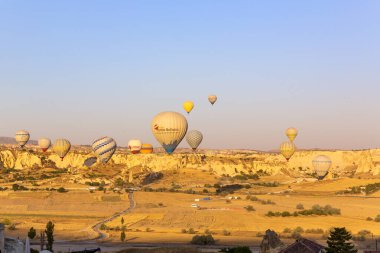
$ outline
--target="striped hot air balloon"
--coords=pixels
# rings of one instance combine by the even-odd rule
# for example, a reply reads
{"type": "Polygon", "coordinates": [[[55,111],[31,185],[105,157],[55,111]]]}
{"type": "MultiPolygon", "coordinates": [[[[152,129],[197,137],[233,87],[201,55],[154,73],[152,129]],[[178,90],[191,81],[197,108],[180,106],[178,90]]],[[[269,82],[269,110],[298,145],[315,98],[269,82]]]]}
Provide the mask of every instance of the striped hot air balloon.
{"type": "Polygon", "coordinates": [[[38,144],[40,148],[41,148],[43,152],[46,152],[51,145],[51,140],[47,138],[41,138],[38,140],[38,144]]]}
{"type": "Polygon", "coordinates": [[[53,151],[61,158],[62,162],[64,158],[70,150],[71,149],[71,145],[69,141],[65,139],[57,139],[54,144],[53,147],[53,151]]]}
{"type": "Polygon", "coordinates": [[[212,95],[208,96],[208,99],[211,104],[214,105],[217,100],[217,96],[215,95],[212,95]]]}
{"type": "Polygon", "coordinates": [[[286,134],[288,138],[291,142],[295,142],[294,141],[298,134],[298,130],[295,128],[289,128],[286,130],[286,134]]]}
{"type": "Polygon", "coordinates": [[[29,132],[24,130],[20,130],[16,132],[15,139],[18,144],[21,148],[23,148],[29,140],[30,136],[29,132]]]}
{"type": "Polygon", "coordinates": [[[103,137],[94,141],[92,145],[92,148],[94,152],[102,163],[107,163],[112,157],[116,150],[117,146],[117,145],[114,139],[109,137],[103,137]]]}
{"type": "Polygon", "coordinates": [[[295,145],[291,142],[285,142],[281,144],[280,149],[281,154],[285,157],[287,161],[289,161],[291,157],[292,157],[296,150],[296,149],[295,145]]]}
{"type": "Polygon", "coordinates": [[[185,136],[188,128],[188,124],[186,118],[181,114],[177,112],[162,112],[155,116],[151,124],[151,128],[152,132],[156,139],[162,146],[168,154],[172,154],[185,136]]]}
{"type": "Polygon", "coordinates": [[[135,139],[128,141],[128,147],[130,150],[132,154],[138,154],[140,152],[142,145],[141,141],[136,139],[135,139]]]}
{"type": "Polygon", "coordinates": [[[319,180],[323,179],[331,167],[332,163],[331,158],[325,155],[318,155],[320,156],[316,156],[312,161],[312,164],[317,175],[319,180]]]}
{"type": "Polygon", "coordinates": [[[188,132],[186,136],[186,140],[190,147],[195,151],[201,143],[203,139],[203,136],[201,132],[196,130],[192,130],[188,132]]]}
{"type": "Polygon", "coordinates": [[[144,154],[148,154],[153,153],[153,146],[150,144],[142,144],[141,148],[140,153],[144,154]]]}

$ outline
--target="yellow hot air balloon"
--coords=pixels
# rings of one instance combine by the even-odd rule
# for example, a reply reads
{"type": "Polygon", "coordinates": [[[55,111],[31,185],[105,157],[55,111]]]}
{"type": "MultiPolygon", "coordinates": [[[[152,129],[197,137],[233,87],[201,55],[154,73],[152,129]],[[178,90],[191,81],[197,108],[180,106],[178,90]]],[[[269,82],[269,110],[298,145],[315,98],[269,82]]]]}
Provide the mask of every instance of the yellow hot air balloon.
{"type": "Polygon", "coordinates": [[[183,103],[183,107],[185,111],[189,114],[193,109],[194,107],[194,103],[191,101],[185,101],[187,102],[183,103]]]}
{"type": "Polygon", "coordinates": [[[142,144],[141,148],[140,153],[144,154],[148,154],[153,153],[153,146],[150,144],[142,144]]]}
{"type": "Polygon", "coordinates": [[[293,142],[297,136],[298,134],[298,130],[295,128],[288,128],[286,131],[286,135],[291,142],[293,142]]]}
{"type": "Polygon", "coordinates": [[[287,161],[289,161],[291,157],[292,157],[296,150],[296,149],[295,145],[291,142],[285,142],[281,144],[280,149],[281,154],[285,157],[287,161]]]}
{"type": "Polygon", "coordinates": [[[41,138],[38,140],[38,144],[42,151],[45,152],[47,151],[51,144],[51,140],[47,138],[41,138]]]}
{"type": "Polygon", "coordinates": [[[323,155],[319,155],[314,158],[312,162],[315,172],[317,175],[319,180],[323,179],[331,167],[332,163],[330,157],[323,155]]]}
{"type": "Polygon", "coordinates": [[[107,137],[102,137],[102,138],[95,140],[92,145],[92,148],[94,152],[102,163],[106,163],[111,159],[117,148],[117,145],[113,138],[107,137]]]}
{"type": "Polygon", "coordinates": [[[129,148],[132,154],[138,154],[140,152],[142,144],[140,140],[134,139],[132,140],[130,140],[128,144],[128,148],[129,148]]]}
{"type": "Polygon", "coordinates": [[[30,136],[29,132],[24,130],[20,130],[16,132],[15,139],[17,143],[18,143],[21,148],[23,148],[29,140],[30,136]]]}
{"type": "Polygon", "coordinates": [[[183,139],[186,134],[188,128],[188,124],[186,118],[182,114],[175,112],[162,112],[155,116],[151,124],[151,129],[153,134],[156,139],[163,147],[168,154],[173,153],[176,148],[180,143],[183,139]]]}
{"type": "Polygon", "coordinates": [[[208,96],[208,99],[211,104],[214,105],[217,100],[217,96],[215,95],[212,95],[208,96]]]}
{"type": "Polygon", "coordinates": [[[71,147],[71,145],[69,141],[65,139],[57,139],[54,144],[53,147],[53,151],[61,158],[62,162],[64,158],[69,151],[71,147]]]}

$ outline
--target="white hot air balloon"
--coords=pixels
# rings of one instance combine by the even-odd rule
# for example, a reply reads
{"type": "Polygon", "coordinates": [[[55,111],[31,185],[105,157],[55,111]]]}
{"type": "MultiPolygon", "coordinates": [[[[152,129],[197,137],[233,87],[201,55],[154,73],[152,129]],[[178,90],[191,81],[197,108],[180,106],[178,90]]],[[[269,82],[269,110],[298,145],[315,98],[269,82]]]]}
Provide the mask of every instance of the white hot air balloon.
{"type": "Polygon", "coordinates": [[[328,172],[331,167],[332,163],[331,158],[325,155],[318,155],[320,156],[316,156],[312,161],[312,162],[315,172],[320,180],[324,178],[328,172]]]}
{"type": "Polygon", "coordinates": [[[53,151],[61,158],[62,162],[63,160],[66,155],[70,150],[71,148],[71,144],[68,140],[64,139],[57,139],[54,144],[53,147],[53,151]]]}
{"type": "Polygon", "coordinates": [[[162,146],[168,154],[172,154],[185,136],[188,128],[188,124],[186,118],[182,114],[175,112],[162,112],[155,116],[151,124],[151,128],[152,132],[156,139],[162,146]]]}
{"type": "Polygon", "coordinates": [[[51,145],[51,140],[47,138],[41,138],[38,140],[38,144],[42,151],[45,152],[46,152],[51,145]]]}
{"type": "Polygon", "coordinates": [[[194,151],[198,148],[201,143],[203,139],[203,136],[201,132],[196,130],[192,130],[188,132],[186,136],[186,140],[189,145],[194,151]]]}
{"type": "Polygon", "coordinates": [[[24,130],[20,130],[16,132],[15,139],[17,143],[18,143],[21,148],[23,148],[29,140],[30,136],[29,132],[24,130]]]}
{"type": "Polygon", "coordinates": [[[128,147],[130,150],[132,154],[138,154],[140,152],[142,145],[141,141],[136,139],[135,139],[128,141],[128,147]]]}
{"type": "Polygon", "coordinates": [[[214,105],[217,100],[217,96],[215,95],[212,95],[208,96],[208,99],[211,104],[214,105]]]}
{"type": "Polygon", "coordinates": [[[92,145],[92,148],[94,152],[102,163],[107,163],[112,157],[116,150],[117,146],[116,142],[112,138],[108,137],[103,137],[94,141],[92,145]]]}
{"type": "Polygon", "coordinates": [[[291,157],[292,157],[296,150],[296,149],[295,145],[291,142],[285,142],[281,144],[280,149],[281,154],[285,157],[287,161],[289,161],[291,157]]]}

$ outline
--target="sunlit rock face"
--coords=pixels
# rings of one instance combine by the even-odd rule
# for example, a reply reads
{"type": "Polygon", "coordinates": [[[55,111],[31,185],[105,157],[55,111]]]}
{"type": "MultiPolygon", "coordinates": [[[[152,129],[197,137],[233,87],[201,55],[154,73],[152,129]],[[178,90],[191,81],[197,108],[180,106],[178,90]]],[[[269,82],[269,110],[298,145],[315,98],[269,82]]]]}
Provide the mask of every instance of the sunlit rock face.
{"type": "MultiPolygon", "coordinates": [[[[197,153],[176,153],[172,155],[168,155],[163,153],[145,154],[131,154],[124,150],[118,150],[106,166],[122,166],[126,172],[131,168],[139,168],[142,170],[154,172],[184,168],[206,170],[214,173],[218,175],[227,175],[232,176],[243,173],[248,174],[275,175],[279,175],[283,174],[294,178],[311,176],[314,172],[312,162],[313,158],[319,155],[326,155],[330,157],[332,161],[332,166],[329,177],[350,177],[364,174],[376,176],[380,174],[380,149],[374,149],[370,150],[348,151],[297,151],[288,163],[281,155],[274,153],[270,153],[250,151],[236,151],[228,150],[214,151],[210,150],[197,153]]],[[[44,168],[52,167],[71,170],[82,169],[86,169],[92,166],[96,166],[98,163],[88,163],[88,159],[93,160],[97,158],[89,147],[77,147],[70,151],[62,161],[57,155],[49,151],[44,153],[35,148],[30,148],[25,150],[9,147],[2,147],[0,151],[0,169],[9,168],[19,170],[45,167],[44,168]]]]}

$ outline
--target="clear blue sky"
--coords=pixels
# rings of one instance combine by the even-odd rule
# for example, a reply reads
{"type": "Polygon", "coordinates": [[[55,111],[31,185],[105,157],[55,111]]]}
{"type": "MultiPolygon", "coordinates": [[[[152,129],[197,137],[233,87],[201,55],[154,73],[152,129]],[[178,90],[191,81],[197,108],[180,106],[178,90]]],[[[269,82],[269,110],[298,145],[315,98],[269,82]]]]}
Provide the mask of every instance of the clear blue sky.
{"type": "Polygon", "coordinates": [[[120,145],[125,145],[131,137],[158,145],[150,132],[150,122],[154,115],[165,110],[182,111],[182,101],[192,100],[197,104],[189,119],[190,129],[197,129],[205,133],[203,148],[247,148],[264,150],[273,149],[286,139],[283,133],[288,126],[295,126],[301,131],[296,144],[302,148],[341,148],[350,149],[380,147],[380,1],[355,1],[343,0],[307,1],[201,0],[183,1],[179,0],[99,1],[94,0],[38,1],[0,0],[0,136],[13,136],[17,129],[28,129],[35,140],[42,136],[68,138],[75,144],[90,144],[95,138],[105,135],[114,137],[120,145]],[[216,93],[220,99],[213,108],[207,103],[207,95],[216,93]]]}

